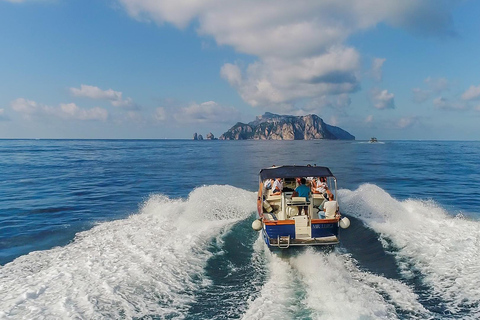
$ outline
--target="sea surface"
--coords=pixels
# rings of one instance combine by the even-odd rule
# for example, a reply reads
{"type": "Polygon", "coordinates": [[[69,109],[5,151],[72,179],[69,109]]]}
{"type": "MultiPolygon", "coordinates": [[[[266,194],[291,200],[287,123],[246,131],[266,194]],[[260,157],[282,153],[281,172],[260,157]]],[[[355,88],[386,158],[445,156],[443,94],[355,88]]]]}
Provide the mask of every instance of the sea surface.
{"type": "Polygon", "coordinates": [[[479,319],[480,312],[480,142],[440,141],[385,141],[377,143],[362,141],[198,141],[176,140],[0,140],[0,319],[352,319],[479,319]],[[338,198],[342,213],[350,218],[352,226],[340,233],[341,244],[333,248],[307,248],[270,251],[250,225],[255,218],[259,170],[274,164],[327,165],[337,177],[339,188],[338,198]]]}

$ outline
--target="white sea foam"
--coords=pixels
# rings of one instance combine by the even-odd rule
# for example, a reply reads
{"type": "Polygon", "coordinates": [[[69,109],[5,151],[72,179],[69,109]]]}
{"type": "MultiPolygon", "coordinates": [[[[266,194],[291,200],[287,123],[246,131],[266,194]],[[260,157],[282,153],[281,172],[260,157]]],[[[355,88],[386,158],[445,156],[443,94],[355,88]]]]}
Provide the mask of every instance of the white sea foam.
{"type": "Polygon", "coordinates": [[[356,266],[354,261],[349,255],[336,252],[325,253],[316,249],[309,249],[296,256],[281,258],[276,252],[264,251],[267,258],[268,279],[261,291],[260,296],[250,302],[249,308],[244,315],[243,319],[287,319],[300,318],[323,319],[398,319],[396,308],[408,313],[410,318],[424,319],[429,317],[428,311],[417,301],[417,297],[408,286],[398,281],[389,279],[359,270],[356,266]]]}
{"type": "Polygon", "coordinates": [[[403,274],[407,277],[412,275],[412,267],[421,272],[425,284],[431,288],[431,297],[439,297],[446,302],[446,307],[452,314],[468,310],[469,314],[466,318],[480,316],[480,291],[477,286],[480,275],[480,222],[465,219],[447,211],[434,202],[415,199],[400,201],[394,199],[382,189],[374,185],[366,184],[354,191],[342,190],[338,196],[342,201],[342,211],[358,217],[374,230],[380,234],[386,246],[391,242],[395,248],[393,250],[400,264],[403,268],[403,274]]]}
{"type": "Polygon", "coordinates": [[[209,186],[195,189],[186,200],[173,200],[161,195],[153,195],[145,203],[138,214],[133,215],[127,219],[103,223],[89,230],[78,234],[71,244],[45,251],[33,252],[0,268],[0,318],[47,319],[79,318],[86,319],[110,318],[115,319],[159,315],[163,317],[184,318],[190,302],[195,301],[194,292],[210,283],[203,271],[207,260],[211,255],[207,249],[211,239],[227,232],[233,224],[250,216],[255,209],[255,194],[229,186],[209,186]]]}
{"type": "Polygon", "coordinates": [[[294,319],[293,315],[298,307],[296,294],[295,275],[288,261],[280,258],[276,255],[271,253],[267,248],[260,235],[254,247],[256,255],[267,255],[263,262],[265,263],[263,272],[267,272],[268,279],[261,289],[259,296],[255,299],[249,302],[248,308],[242,318],[246,320],[263,319],[294,319]]]}

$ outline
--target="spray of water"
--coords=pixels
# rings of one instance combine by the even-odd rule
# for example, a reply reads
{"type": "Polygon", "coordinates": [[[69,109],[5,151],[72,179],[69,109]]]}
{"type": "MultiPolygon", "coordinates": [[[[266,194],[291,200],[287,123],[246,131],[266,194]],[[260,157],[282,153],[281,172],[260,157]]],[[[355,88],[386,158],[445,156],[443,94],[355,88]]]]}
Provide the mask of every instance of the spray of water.
{"type": "Polygon", "coordinates": [[[398,281],[375,275],[358,269],[350,255],[337,252],[326,252],[313,247],[296,254],[286,255],[276,252],[271,252],[262,248],[256,247],[256,252],[262,252],[266,255],[267,280],[263,286],[258,297],[249,303],[249,308],[245,313],[243,319],[292,319],[296,318],[309,319],[398,319],[397,309],[412,318],[424,319],[429,317],[429,312],[417,301],[417,297],[408,286],[398,281]]]}
{"type": "Polygon", "coordinates": [[[461,216],[448,212],[435,202],[415,199],[408,199],[402,202],[395,199],[376,185],[366,184],[354,191],[342,190],[339,196],[342,200],[342,207],[343,211],[360,218],[365,224],[377,232],[384,243],[387,250],[391,250],[396,256],[404,276],[409,279],[417,272],[421,273],[423,283],[431,288],[430,298],[441,298],[446,304],[442,307],[453,315],[461,313],[476,316],[480,315],[480,291],[477,284],[480,274],[480,222],[465,219],[461,216]]]}
{"type": "Polygon", "coordinates": [[[103,223],[89,230],[78,234],[71,244],[45,251],[33,252],[0,268],[0,318],[48,319],[53,318],[108,318],[112,319],[141,317],[152,315],[183,319],[190,303],[195,300],[195,293],[203,286],[208,286],[209,280],[204,274],[204,267],[211,254],[207,248],[212,239],[226,233],[233,224],[250,216],[255,209],[255,194],[229,186],[209,186],[195,189],[186,200],[173,200],[161,195],[153,195],[144,203],[139,212],[127,219],[103,223]]]}

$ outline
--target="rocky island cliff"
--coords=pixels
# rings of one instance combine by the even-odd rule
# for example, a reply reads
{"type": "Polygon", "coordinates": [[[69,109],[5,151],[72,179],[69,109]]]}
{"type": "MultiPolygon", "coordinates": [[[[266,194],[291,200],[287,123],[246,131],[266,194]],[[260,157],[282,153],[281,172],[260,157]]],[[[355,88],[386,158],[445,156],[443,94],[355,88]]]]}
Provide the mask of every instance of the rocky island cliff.
{"type": "Polygon", "coordinates": [[[255,120],[247,124],[239,122],[218,138],[220,140],[245,140],[249,139],[258,140],[305,140],[326,139],[355,140],[355,137],[346,131],[338,127],[326,124],[321,118],[313,114],[302,116],[280,115],[267,112],[261,116],[257,116],[255,120]]]}

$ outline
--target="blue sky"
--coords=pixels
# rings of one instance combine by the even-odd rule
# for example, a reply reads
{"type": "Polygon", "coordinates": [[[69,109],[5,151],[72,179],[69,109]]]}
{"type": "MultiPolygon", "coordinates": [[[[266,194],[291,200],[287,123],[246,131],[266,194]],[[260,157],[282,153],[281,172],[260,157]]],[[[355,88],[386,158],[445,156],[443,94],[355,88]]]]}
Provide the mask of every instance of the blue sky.
{"type": "Polygon", "coordinates": [[[382,139],[480,140],[480,104],[480,34],[480,1],[412,0],[384,1],[324,0],[245,0],[241,1],[201,0],[100,0],[96,1],[64,0],[0,0],[0,138],[191,138],[194,132],[218,136],[238,121],[249,122],[266,111],[292,115],[317,114],[327,123],[341,127],[362,140],[375,136],[382,139]]]}

